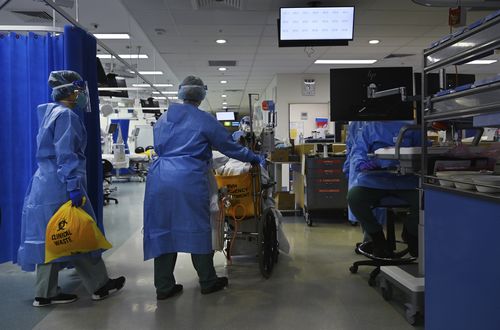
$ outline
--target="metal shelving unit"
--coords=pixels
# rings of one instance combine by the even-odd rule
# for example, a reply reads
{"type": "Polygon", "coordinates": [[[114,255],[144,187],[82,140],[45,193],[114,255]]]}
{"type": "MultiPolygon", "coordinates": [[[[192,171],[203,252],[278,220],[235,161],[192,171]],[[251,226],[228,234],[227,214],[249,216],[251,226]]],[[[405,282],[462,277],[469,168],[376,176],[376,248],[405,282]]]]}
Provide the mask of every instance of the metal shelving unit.
{"type": "MultiPolygon", "coordinates": [[[[488,260],[499,256],[500,248],[495,245],[492,232],[500,231],[500,194],[462,190],[438,185],[439,180],[428,166],[429,154],[426,146],[423,142],[421,165],[422,172],[421,177],[423,192],[420,224],[425,230],[425,274],[426,280],[425,309],[426,329],[469,329],[480,323],[484,329],[494,329],[500,320],[500,315],[496,313],[493,306],[497,305],[497,298],[490,292],[500,289],[498,282],[492,279],[500,277],[500,270],[494,266],[490,267],[488,260]]],[[[500,114],[500,82],[498,78],[477,82],[469,86],[460,86],[455,89],[430,96],[426,95],[427,89],[427,74],[440,70],[443,74],[446,67],[463,64],[483,57],[500,47],[500,12],[495,12],[465,29],[443,38],[429,49],[423,51],[422,107],[422,136],[427,138],[427,130],[433,121],[445,121],[453,125],[460,122],[459,130],[473,126],[473,117],[486,114],[500,114]]],[[[478,186],[493,188],[493,186],[473,183],[478,186]]],[[[447,177],[446,181],[464,183],[447,177]]]]}

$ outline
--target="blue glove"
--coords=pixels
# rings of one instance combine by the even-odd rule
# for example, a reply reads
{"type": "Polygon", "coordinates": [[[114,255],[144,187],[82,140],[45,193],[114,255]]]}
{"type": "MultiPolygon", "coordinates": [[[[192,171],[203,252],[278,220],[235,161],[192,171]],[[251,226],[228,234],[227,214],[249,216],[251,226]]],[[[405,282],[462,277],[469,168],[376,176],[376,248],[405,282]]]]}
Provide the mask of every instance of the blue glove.
{"type": "Polygon", "coordinates": [[[80,190],[74,190],[69,192],[70,198],[72,202],[72,205],[76,207],[80,207],[82,205],[83,201],[83,196],[80,190]]]}
{"type": "Polygon", "coordinates": [[[252,166],[261,165],[261,166],[265,166],[266,162],[266,158],[264,156],[260,155],[256,155],[256,157],[250,162],[252,166]]]}
{"type": "Polygon", "coordinates": [[[370,161],[365,162],[361,164],[360,163],[359,170],[361,171],[365,171],[374,170],[378,168],[380,168],[379,167],[378,163],[374,160],[370,160],[370,161]]]}

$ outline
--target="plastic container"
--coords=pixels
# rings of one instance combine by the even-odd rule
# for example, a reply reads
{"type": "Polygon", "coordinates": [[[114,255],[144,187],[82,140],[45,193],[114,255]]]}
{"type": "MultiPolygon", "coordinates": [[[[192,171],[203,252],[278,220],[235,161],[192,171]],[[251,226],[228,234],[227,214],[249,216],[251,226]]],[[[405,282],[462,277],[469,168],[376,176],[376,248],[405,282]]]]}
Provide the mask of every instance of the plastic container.
{"type": "Polygon", "coordinates": [[[500,176],[498,175],[482,175],[480,176],[476,176],[472,178],[473,182],[476,184],[476,188],[479,192],[488,193],[499,193],[500,191],[500,176]],[[485,185],[498,186],[498,188],[494,188],[482,186],[480,185],[485,185]]]}
{"type": "MultiPolygon", "coordinates": [[[[483,174],[483,173],[476,171],[442,171],[440,172],[436,172],[436,177],[446,179],[453,180],[454,175],[455,176],[459,176],[470,175],[474,176],[475,175],[479,175],[483,174]]],[[[442,186],[447,187],[455,187],[455,183],[453,181],[443,180],[439,180],[439,184],[442,186]]]]}

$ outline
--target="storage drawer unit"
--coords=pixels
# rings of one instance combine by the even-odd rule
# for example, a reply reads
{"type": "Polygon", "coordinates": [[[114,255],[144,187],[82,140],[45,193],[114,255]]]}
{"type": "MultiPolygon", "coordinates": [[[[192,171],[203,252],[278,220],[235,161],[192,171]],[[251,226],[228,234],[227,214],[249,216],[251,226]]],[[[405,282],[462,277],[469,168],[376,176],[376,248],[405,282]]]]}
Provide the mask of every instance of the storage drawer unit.
{"type": "Polygon", "coordinates": [[[341,209],[347,208],[347,203],[346,199],[347,191],[347,181],[342,171],[342,168],[345,161],[345,156],[322,158],[306,158],[306,204],[308,212],[318,210],[341,209]]]}

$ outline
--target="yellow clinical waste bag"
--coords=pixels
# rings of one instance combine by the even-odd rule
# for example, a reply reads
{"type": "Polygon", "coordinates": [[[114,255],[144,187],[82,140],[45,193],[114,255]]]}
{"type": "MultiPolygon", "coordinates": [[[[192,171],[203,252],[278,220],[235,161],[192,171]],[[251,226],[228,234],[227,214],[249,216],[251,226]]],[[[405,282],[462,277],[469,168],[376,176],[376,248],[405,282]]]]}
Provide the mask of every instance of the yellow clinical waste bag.
{"type": "MultiPolygon", "coordinates": [[[[254,212],[255,214],[252,192],[252,173],[245,173],[240,175],[228,176],[215,176],[219,188],[226,186],[228,190],[228,195],[232,196],[230,208],[225,213],[237,220],[241,220],[245,218],[254,216],[254,212]]],[[[260,189],[258,186],[256,190],[260,189]]],[[[260,208],[260,205],[256,206],[260,208]]]]}
{"type": "Polygon", "coordinates": [[[93,218],[80,207],[72,207],[71,200],[61,206],[57,212],[51,218],[46,228],[45,251],[45,263],[62,257],[89,252],[101,249],[108,249],[112,247],[101,232],[93,218]]]}

